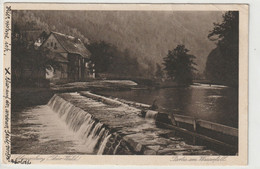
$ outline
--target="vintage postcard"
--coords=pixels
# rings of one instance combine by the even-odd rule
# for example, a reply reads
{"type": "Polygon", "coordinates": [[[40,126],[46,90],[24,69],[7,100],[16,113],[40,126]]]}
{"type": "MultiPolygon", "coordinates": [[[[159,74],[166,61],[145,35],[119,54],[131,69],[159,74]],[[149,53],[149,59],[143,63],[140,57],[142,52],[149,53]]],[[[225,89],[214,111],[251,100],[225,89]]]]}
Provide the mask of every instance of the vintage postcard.
{"type": "Polygon", "coordinates": [[[4,59],[3,120],[2,162],[6,164],[29,164],[132,165],[247,165],[248,92],[248,5],[244,4],[102,4],[25,3],[4,3],[3,55],[4,59]]]}

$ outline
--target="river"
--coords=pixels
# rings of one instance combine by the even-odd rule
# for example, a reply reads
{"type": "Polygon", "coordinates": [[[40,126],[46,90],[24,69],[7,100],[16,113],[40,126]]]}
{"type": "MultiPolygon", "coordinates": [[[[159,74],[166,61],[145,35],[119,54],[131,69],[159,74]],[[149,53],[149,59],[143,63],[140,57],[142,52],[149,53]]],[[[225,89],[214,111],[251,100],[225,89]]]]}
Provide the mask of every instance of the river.
{"type": "Polygon", "coordinates": [[[186,88],[171,88],[148,90],[140,90],[118,91],[96,91],[96,93],[106,96],[110,96],[132,101],[143,103],[147,104],[152,105],[155,99],[158,107],[159,111],[169,113],[185,115],[205,120],[222,124],[233,127],[238,127],[238,90],[233,88],[228,87],[219,85],[196,84],[186,88]]]}
{"type": "Polygon", "coordinates": [[[47,105],[43,105],[28,107],[24,109],[12,111],[12,154],[96,154],[100,155],[104,153],[109,154],[120,155],[145,153],[150,155],[152,150],[152,154],[165,155],[185,155],[199,154],[202,155],[212,155],[217,153],[204,146],[197,146],[193,141],[193,137],[189,138],[185,137],[181,133],[165,128],[161,128],[157,127],[155,120],[151,118],[144,118],[139,115],[141,110],[125,105],[108,105],[96,100],[91,99],[83,94],[87,92],[55,94],[49,101],[47,105]],[[131,149],[127,147],[131,144],[131,149]]]}
{"type": "MultiPolygon", "coordinates": [[[[158,153],[165,153],[164,151],[170,149],[176,149],[176,140],[178,143],[178,148],[183,149],[188,149],[193,148],[193,138],[174,131],[162,128],[158,128],[153,120],[147,119],[139,116],[136,108],[125,106],[107,105],[97,100],[86,97],[83,92],[68,93],[57,94],[67,99],[67,101],[55,95],[49,100],[48,104],[28,107],[20,109],[12,109],[11,125],[12,129],[12,153],[17,154],[100,154],[111,151],[110,154],[126,154],[123,148],[119,149],[120,141],[114,143],[114,148],[107,150],[105,146],[107,142],[112,136],[103,124],[108,125],[119,133],[124,135],[128,135],[131,139],[138,140],[143,144],[159,146],[158,153]],[[99,120],[99,121],[93,120],[92,115],[99,120]]],[[[173,88],[150,90],[104,91],[97,91],[98,94],[115,97],[148,104],[152,104],[155,99],[159,109],[159,111],[196,117],[201,119],[219,123],[234,127],[238,127],[238,111],[237,90],[223,86],[210,85],[193,85],[186,88],[173,88]]],[[[205,150],[195,146],[198,151],[193,154],[215,154],[210,150],[205,150]]],[[[188,152],[173,150],[175,154],[188,152]]],[[[221,153],[229,154],[229,151],[221,150],[221,153]]],[[[198,143],[203,146],[210,145],[203,143],[198,143]]],[[[215,145],[212,149],[215,151],[215,145]]]]}

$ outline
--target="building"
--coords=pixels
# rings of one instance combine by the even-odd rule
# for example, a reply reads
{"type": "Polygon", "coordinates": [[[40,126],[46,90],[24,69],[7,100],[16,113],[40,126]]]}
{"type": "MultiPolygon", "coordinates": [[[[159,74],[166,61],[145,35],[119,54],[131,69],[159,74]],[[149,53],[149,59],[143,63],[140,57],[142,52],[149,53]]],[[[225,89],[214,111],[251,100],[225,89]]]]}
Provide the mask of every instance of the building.
{"type": "Polygon", "coordinates": [[[56,32],[52,32],[46,37],[48,38],[44,39],[40,36],[36,41],[34,45],[42,47],[47,48],[50,50],[50,54],[47,56],[49,57],[56,61],[61,65],[59,69],[54,70],[56,69],[50,68],[48,69],[49,73],[45,75],[47,79],[48,78],[52,80],[67,80],[76,81],[83,80],[89,77],[93,76],[89,71],[87,67],[88,64],[89,66],[90,58],[90,53],[86,48],[81,40],[77,38],[60,33],[56,32]]]}

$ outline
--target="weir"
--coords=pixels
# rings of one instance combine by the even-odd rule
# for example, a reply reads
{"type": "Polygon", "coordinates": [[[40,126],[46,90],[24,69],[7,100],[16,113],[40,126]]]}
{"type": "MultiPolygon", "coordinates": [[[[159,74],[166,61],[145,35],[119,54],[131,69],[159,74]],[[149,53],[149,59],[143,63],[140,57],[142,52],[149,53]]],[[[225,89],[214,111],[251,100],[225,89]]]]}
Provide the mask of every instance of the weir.
{"type": "Polygon", "coordinates": [[[65,121],[72,131],[76,133],[81,139],[85,140],[85,147],[88,151],[98,155],[105,154],[114,154],[123,155],[132,154],[163,155],[193,155],[197,154],[202,155],[216,155],[217,153],[203,146],[193,145],[185,140],[170,129],[157,127],[155,120],[145,120],[149,118],[152,119],[157,116],[157,111],[148,111],[145,119],[140,116],[142,110],[117,101],[114,102],[113,99],[106,98],[101,96],[103,100],[101,102],[97,95],[87,92],[81,92],[79,93],[67,93],[57,94],[52,97],[48,104],[56,113],[58,113],[60,118],[65,121]],[[91,98],[86,96],[92,96],[91,98]]]}
{"type": "Polygon", "coordinates": [[[158,113],[157,111],[148,110],[146,113],[145,118],[148,119],[156,119],[156,117],[158,113]]]}
{"type": "Polygon", "coordinates": [[[48,104],[54,111],[58,113],[60,118],[64,120],[69,127],[81,138],[86,142],[83,143],[87,146],[85,147],[88,151],[93,153],[98,152],[102,154],[104,148],[101,146],[106,144],[109,133],[109,131],[105,128],[103,124],[94,120],[92,116],[88,113],[66,101],[60,97],[56,95],[51,98],[51,99],[48,103],[48,104]]]}

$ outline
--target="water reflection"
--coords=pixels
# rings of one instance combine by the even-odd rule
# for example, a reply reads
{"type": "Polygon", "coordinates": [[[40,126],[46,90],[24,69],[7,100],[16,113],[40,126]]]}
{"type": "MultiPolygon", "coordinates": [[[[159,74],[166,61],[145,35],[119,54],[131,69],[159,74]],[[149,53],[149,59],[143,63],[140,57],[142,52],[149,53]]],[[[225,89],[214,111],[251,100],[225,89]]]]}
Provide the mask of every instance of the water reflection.
{"type": "Polygon", "coordinates": [[[187,88],[173,88],[150,90],[142,90],[120,91],[100,91],[96,93],[101,94],[108,96],[111,96],[133,101],[139,102],[152,105],[153,102],[156,98],[157,104],[159,107],[159,111],[169,113],[186,115],[230,126],[234,127],[238,127],[238,94],[237,89],[221,87],[211,86],[199,86],[195,85],[187,88]]]}

